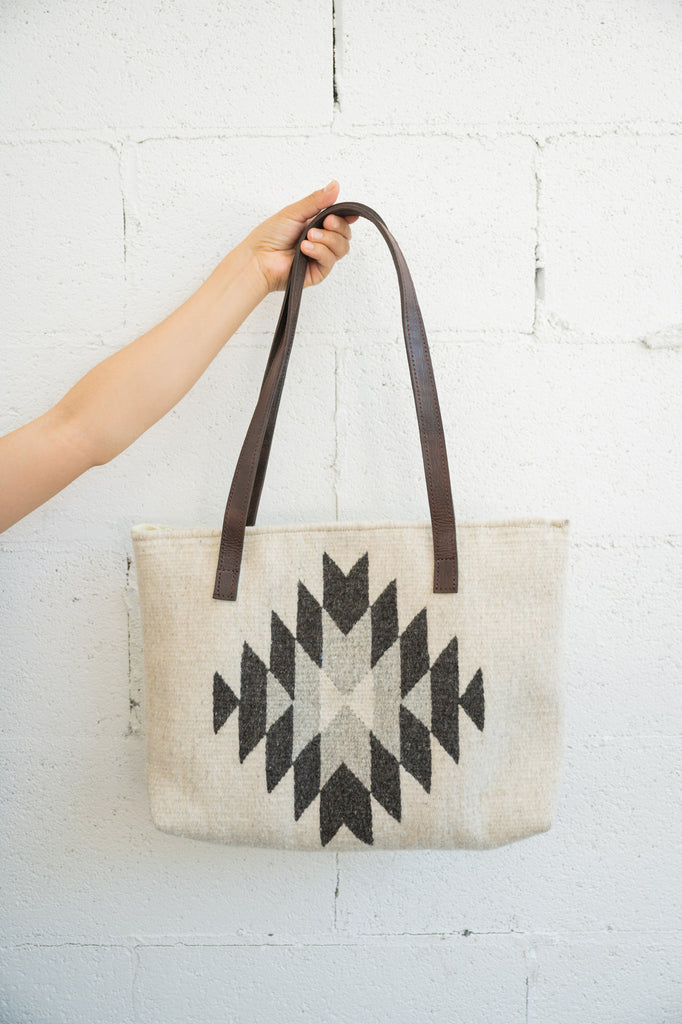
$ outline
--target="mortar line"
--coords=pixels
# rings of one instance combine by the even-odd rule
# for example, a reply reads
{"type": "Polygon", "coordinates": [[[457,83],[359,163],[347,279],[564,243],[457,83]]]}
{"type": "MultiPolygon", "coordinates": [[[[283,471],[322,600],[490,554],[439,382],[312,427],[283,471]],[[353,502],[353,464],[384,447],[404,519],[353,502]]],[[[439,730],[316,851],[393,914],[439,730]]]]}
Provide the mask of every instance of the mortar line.
{"type": "Polygon", "coordinates": [[[135,944],[132,948],[133,958],[133,974],[131,984],[131,1007],[135,1024],[140,1020],[136,1003],[136,988],[140,964],[139,945],[135,944]]]}
{"type": "Polygon", "coordinates": [[[128,712],[128,725],[125,736],[129,737],[136,734],[136,724],[134,720],[134,710],[140,706],[140,702],[135,699],[133,693],[132,660],[131,627],[130,590],[130,575],[132,563],[131,556],[126,553],[126,560],[127,564],[124,590],[126,609],[127,633],[128,688],[128,697],[129,701],[128,712]]]}
{"type": "Polygon", "coordinates": [[[15,145],[48,143],[99,142],[119,144],[124,140],[135,145],[150,141],[182,141],[215,140],[231,141],[235,138],[315,138],[325,134],[363,138],[374,136],[406,135],[425,138],[440,137],[484,139],[524,137],[546,141],[569,137],[582,138],[631,137],[678,138],[682,133],[682,122],[668,121],[645,121],[617,122],[575,124],[569,122],[555,123],[530,122],[513,125],[498,122],[482,123],[459,122],[451,124],[425,126],[417,123],[383,125],[372,123],[348,124],[340,130],[336,125],[298,126],[281,130],[273,126],[259,130],[240,129],[236,126],[213,126],[190,129],[184,134],[171,134],[169,130],[159,129],[157,134],[146,134],[155,128],[142,125],[107,126],[99,131],[75,128],[51,129],[10,130],[0,134],[0,145],[15,145]]]}
{"type": "Polygon", "coordinates": [[[534,271],[533,285],[534,289],[534,303],[532,329],[533,337],[537,331],[538,318],[539,280],[538,275],[545,269],[540,266],[541,247],[540,226],[540,200],[541,178],[540,158],[542,150],[540,141],[535,139],[535,145],[533,166],[535,186],[535,222],[534,271]]]}
{"type": "Polygon", "coordinates": [[[123,181],[121,181],[122,218],[123,236],[123,259],[124,281],[124,285],[127,286],[127,228],[126,215],[125,192],[123,186],[123,181]]]}
{"type": "Polygon", "coordinates": [[[336,58],[337,43],[336,38],[336,4],[340,3],[340,0],[332,0],[332,76],[333,98],[333,111],[340,111],[340,107],[338,89],[336,58]]]}
{"type": "Polygon", "coordinates": [[[339,406],[338,397],[338,374],[339,356],[338,351],[335,346],[334,351],[334,446],[333,469],[333,483],[335,506],[335,518],[338,522],[339,516],[339,498],[338,485],[339,479],[338,456],[339,452],[338,439],[338,410],[339,406]]]}
{"type": "Polygon", "coordinates": [[[336,877],[336,882],[334,896],[334,931],[337,932],[337,909],[340,880],[340,874],[339,853],[337,850],[335,853],[336,877]]]}
{"type": "MultiPolygon", "coordinates": [[[[132,692],[131,653],[130,613],[128,602],[126,599],[127,636],[128,672],[129,716],[129,722],[128,730],[131,734],[133,725],[132,718],[133,699],[132,692]]],[[[131,560],[130,555],[126,554],[127,565],[125,585],[126,591],[126,596],[128,596],[130,577],[131,560]]]]}
{"type": "Polygon", "coordinates": [[[408,938],[445,941],[471,937],[504,936],[537,940],[549,939],[563,943],[577,942],[584,938],[595,940],[610,938],[616,943],[634,937],[646,937],[664,946],[673,942],[677,945],[682,935],[682,929],[638,928],[621,929],[609,928],[585,929],[577,927],[573,930],[508,929],[481,931],[463,930],[422,932],[356,932],[340,935],[331,941],[302,940],[266,941],[262,939],[246,940],[242,937],[231,936],[215,941],[145,941],[136,936],[129,942],[25,942],[0,944],[0,951],[24,949],[57,949],[69,947],[78,948],[135,950],[185,948],[191,949],[238,948],[315,948],[356,946],[368,940],[378,943],[386,940],[408,938]]]}

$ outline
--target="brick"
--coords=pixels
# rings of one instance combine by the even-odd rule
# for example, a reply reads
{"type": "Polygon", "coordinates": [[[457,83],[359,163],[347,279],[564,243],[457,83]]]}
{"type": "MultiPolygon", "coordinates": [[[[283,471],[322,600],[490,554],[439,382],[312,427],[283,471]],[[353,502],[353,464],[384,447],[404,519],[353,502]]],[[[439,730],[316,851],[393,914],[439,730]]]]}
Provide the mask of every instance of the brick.
{"type": "Polygon", "coordinates": [[[682,345],[682,291],[680,287],[680,263],[682,259],[682,139],[678,137],[620,137],[612,135],[601,138],[570,138],[550,140],[543,150],[539,216],[542,257],[545,264],[544,315],[555,332],[573,331],[577,339],[595,337],[599,340],[645,339],[652,347],[682,345]]]}
{"type": "Polygon", "coordinates": [[[132,950],[105,945],[97,946],[83,946],[68,943],[57,946],[30,945],[13,948],[0,948],[0,1018],[13,1024],[72,1024],[76,1021],[96,1021],[100,1024],[134,1024],[135,1017],[132,999],[132,986],[134,974],[134,955],[132,950]]]}
{"type": "Polygon", "coordinates": [[[682,641],[682,628],[676,600],[682,583],[682,545],[678,537],[616,542],[612,540],[577,542],[571,550],[566,603],[564,658],[567,692],[567,727],[570,737],[590,739],[605,731],[610,735],[636,737],[642,734],[671,738],[679,734],[682,706],[677,660],[682,641]]]}
{"type": "MultiPolygon", "coordinates": [[[[548,832],[490,851],[377,852],[370,858],[346,852],[341,859],[336,918],[340,934],[397,934],[409,926],[410,933],[498,932],[573,934],[611,930],[637,933],[675,929],[679,904],[679,849],[671,809],[677,802],[678,739],[647,734],[624,738],[607,735],[610,723],[602,718],[602,735],[585,742],[569,738],[556,819],[548,832]]],[[[568,700],[580,699],[571,688],[568,700]]],[[[614,682],[612,700],[617,701],[617,688],[614,682]]]]}
{"type": "Polygon", "coordinates": [[[1,172],[4,184],[1,194],[4,236],[0,266],[4,289],[3,331],[10,337],[21,334],[30,349],[34,332],[83,331],[93,334],[115,328],[124,322],[125,296],[123,254],[123,215],[117,152],[106,143],[86,140],[72,143],[40,141],[0,145],[1,172]]]}
{"type": "Polygon", "coordinates": [[[106,736],[123,734],[128,722],[128,644],[126,614],[122,593],[125,577],[126,559],[123,553],[74,544],[9,544],[10,530],[0,538],[0,576],[3,581],[0,604],[3,627],[2,658],[2,686],[5,699],[3,719],[5,735],[32,736],[39,750],[43,737],[106,736]]]}
{"type": "Polygon", "coordinates": [[[634,934],[625,936],[615,934],[542,938],[535,943],[537,970],[529,992],[528,1024],[540,1024],[550,1019],[557,1024],[572,1024],[577,1020],[596,1020],[621,1024],[633,1024],[640,1021],[655,1021],[659,1024],[674,1024],[678,1021],[682,995],[679,968],[682,945],[677,934],[634,934]]]}
{"type": "Polygon", "coordinates": [[[228,1019],[235,1024],[246,1024],[256,1020],[323,1020],[327,1024],[340,1024],[369,1018],[377,1024],[431,1019],[435,1021],[464,1021],[474,1019],[515,1024],[525,1021],[525,986],[523,956],[519,943],[509,937],[461,938],[408,938],[357,941],[349,945],[295,946],[247,946],[228,948],[143,948],[139,950],[140,968],[136,986],[139,1024],[163,1019],[166,1024],[183,1024],[194,1014],[208,1020],[228,1019]],[[494,975],[494,986],[484,981],[494,975]],[[201,986],[194,983],[201,976],[201,986]]]}
{"type": "MultiPolygon", "coordinates": [[[[4,739],[0,745],[3,872],[0,889],[3,908],[2,945],[30,943],[130,944],[136,942],[240,943],[254,941],[321,941],[332,932],[336,861],[324,853],[302,855],[284,851],[234,847],[182,838],[156,830],[150,820],[146,788],[143,737],[79,737],[57,742],[43,732],[30,737],[4,739]]],[[[71,1020],[98,1019],[84,1015],[71,1020]]]]}
{"type": "MultiPolygon", "coordinates": [[[[430,345],[448,450],[455,514],[464,522],[516,517],[569,518],[574,538],[677,534],[679,524],[673,501],[651,499],[670,494],[670,481],[680,478],[679,446],[675,442],[678,418],[678,352],[653,352],[642,346],[620,346],[535,344],[526,340],[459,342],[440,334],[430,345]]],[[[415,409],[402,335],[373,338],[362,347],[343,347],[339,358],[338,411],[339,519],[427,519],[428,503],[415,409]]]]}
{"type": "Polygon", "coordinates": [[[21,80],[21,89],[0,89],[0,124],[13,129],[84,129],[144,127],[156,132],[208,129],[288,129],[327,125],[332,105],[331,66],[332,62],[331,7],[322,10],[311,0],[288,9],[270,0],[256,0],[245,9],[204,0],[175,2],[160,9],[126,0],[113,7],[102,1],[71,0],[66,5],[41,10],[19,3],[6,12],[0,35],[1,60],[9,81],[21,80]]]}
{"type": "Polygon", "coordinates": [[[490,124],[514,128],[527,123],[598,123],[644,119],[678,121],[682,83],[678,44],[682,22],[680,7],[668,3],[645,8],[633,0],[616,5],[580,6],[566,0],[556,3],[539,0],[515,7],[473,0],[448,6],[407,0],[382,0],[369,6],[360,0],[345,0],[337,15],[337,72],[340,106],[344,117],[351,125],[413,126],[421,135],[432,127],[472,124],[485,130],[490,124]]]}

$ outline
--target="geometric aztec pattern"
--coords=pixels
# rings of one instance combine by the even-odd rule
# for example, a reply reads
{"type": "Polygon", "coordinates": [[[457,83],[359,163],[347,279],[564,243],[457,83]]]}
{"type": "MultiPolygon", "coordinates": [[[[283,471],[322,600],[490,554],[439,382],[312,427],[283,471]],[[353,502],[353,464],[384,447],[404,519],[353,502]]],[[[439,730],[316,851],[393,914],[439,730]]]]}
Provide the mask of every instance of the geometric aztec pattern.
{"type": "Polygon", "coordinates": [[[237,708],[240,763],[261,743],[265,743],[266,786],[270,793],[289,772],[293,772],[294,816],[297,821],[319,794],[319,839],[324,847],[344,823],[361,842],[373,844],[373,810],[379,807],[397,821],[401,821],[401,770],[410,774],[428,794],[431,784],[433,740],[456,762],[460,762],[459,720],[460,708],[482,732],[485,714],[483,679],[480,667],[460,694],[457,636],[452,638],[432,664],[429,656],[426,607],[399,633],[397,582],[393,579],[371,604],[369,598],[369,560],[366,552],[346,575],[325,551],[323,555],[323,593],[321,602],[299,580],[296,625],[290,627],[272,610],[270,651],[267,661],[243,642],[239,697],[217,671],[213,680],[213,728],[216,735],[237,708]]]}

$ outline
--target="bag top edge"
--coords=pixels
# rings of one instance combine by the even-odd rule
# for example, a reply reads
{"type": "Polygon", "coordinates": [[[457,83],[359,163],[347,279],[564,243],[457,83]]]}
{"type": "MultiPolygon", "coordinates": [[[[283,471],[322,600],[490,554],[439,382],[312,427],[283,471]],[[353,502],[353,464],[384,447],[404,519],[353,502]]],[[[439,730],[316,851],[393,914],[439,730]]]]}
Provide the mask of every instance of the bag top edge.
{"type": "MultiPolygon", "coordinates": [[[[421,529],[431,529],[431,523],[427,521],[337,521],[326,522],[253,525],[246,527],[246,536],[263,534],[339,530],[421,529]]],[[[222,532],[220,528],[175,526],[168,524],[137,523],[130,527],[131,537],[137,541],[149,541],[165,538],[177,539],[207,537],[213,538],[220,537],[222,532]]],[[[458,523],[456,529],[461,530],[486,528],[490,529],[509,528],[544,528],[566,530],[570,521],[566,519],[521,518],[486,521],[477,521],[458,523]]]]}

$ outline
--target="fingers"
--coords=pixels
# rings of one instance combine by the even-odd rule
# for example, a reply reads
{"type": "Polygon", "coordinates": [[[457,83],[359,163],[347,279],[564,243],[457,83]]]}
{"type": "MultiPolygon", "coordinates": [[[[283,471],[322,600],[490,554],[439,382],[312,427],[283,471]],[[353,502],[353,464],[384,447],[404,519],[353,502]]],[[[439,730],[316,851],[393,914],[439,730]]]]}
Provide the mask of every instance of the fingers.
{"type": "Polygon", "coordinates": [[[325,188],[316,190],[302,199],[288,205],[282,212],[287,214],[290,218],[300,221],[312,218],[326,206],[331,205],[335,202],[340,186],[337,180],[333,179],[325,188]]]}
{"type": "Polygon", "coordinates": [[[358,220],[357,216],[350,218],[344,218],[330,213],[325,219],[323,223],[323,227],[329,230],[338,231],[343,234],[346,238],[350,239],[352,233],[349,224],[350,221],[358,220]]]}
{"type": "Polygon", "coordinates": [[[306,254],[314,259],[327,271],[331,268],[336,260],[341,258],[348,253],[350,246],[351,229],[345,219],[330,214],[325,220],[323,228],[310,229],[307,238],[302,244],[302,249],[306,254]]]}
{"type": "Polygon", "coordinates": [[[305,255],[314,260],[321,270],[323,277],[327,275],[332,268],[338,257],[336,253],[322,243],[312,243],[304,240],[301,247],[305,255]]]}

